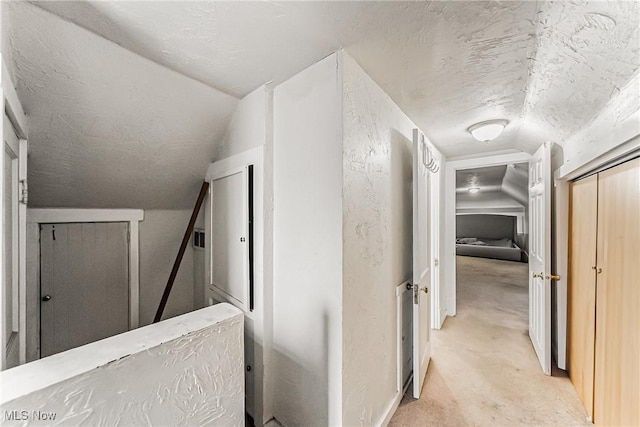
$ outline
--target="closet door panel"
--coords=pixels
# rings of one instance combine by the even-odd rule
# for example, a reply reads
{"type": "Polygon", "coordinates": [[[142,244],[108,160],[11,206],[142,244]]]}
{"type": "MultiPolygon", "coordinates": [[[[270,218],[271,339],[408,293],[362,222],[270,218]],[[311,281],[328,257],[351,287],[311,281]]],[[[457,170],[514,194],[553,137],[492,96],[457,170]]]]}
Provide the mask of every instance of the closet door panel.
{"type": "Polygon", "coordinates": [[[598,204],[598,233],[597,264],[601,271],[597,276],[596,352],[595,361],[594,420],[596,425],[640,425],[640,257],[640,158],[599,173],[598,204]]]}
{"type": "Polygon", "coordinates": [[[589,415],[593,419],[594,357],[595,345],[596,299],[596,272],[594,268],[596,264],[598,196],[598,176],[594,175],[585,179],[572,183],[570,191],[569,270],[568,303],[568,364],[569,375],[578,395],[589,415]]]}

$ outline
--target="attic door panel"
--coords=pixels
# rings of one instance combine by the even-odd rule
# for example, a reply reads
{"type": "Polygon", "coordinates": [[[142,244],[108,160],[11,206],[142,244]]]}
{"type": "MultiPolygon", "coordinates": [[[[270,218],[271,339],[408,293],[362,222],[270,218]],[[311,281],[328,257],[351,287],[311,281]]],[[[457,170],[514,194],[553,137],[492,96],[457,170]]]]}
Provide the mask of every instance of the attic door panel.
{"type": "Polygon", "coordinates": [[[212,261],[212,285],[215,291],[222,294],[244,309],[248,310],[247,261],[247,246],[248,242],[246,206],[245,207],[246,193],[244,171],[236,173],[211,182],[211,205],[212,225],[211,229],[212,261]]]}
{"type": "Polygon", "coordinates": [[[89,223],[45,224],[41,225],[41,356],[44,357],[124,332],[129,328],[128,223],[115,223],[89,223]]]}

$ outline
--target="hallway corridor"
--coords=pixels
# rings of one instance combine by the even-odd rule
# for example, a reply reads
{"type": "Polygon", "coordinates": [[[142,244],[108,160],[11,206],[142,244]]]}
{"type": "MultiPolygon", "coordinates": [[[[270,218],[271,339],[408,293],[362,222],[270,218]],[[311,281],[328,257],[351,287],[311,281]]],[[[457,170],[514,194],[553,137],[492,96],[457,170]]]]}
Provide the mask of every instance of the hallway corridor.
{"type": "Polygon", "coordinates": [[[507,426],[528,425],[565,426],[588,425],[585,412],[565,372],[554,368],[552,378],[543,374],[528,336],[528,298],[527,285],[528,265],[523,263],[467,257],[457,257],[458,291],[457,297],[458,311],[457,316],[447,318],[442,329],[432,331],[432,357],[421,399],[415,400],[407,392],[389,426],[507,426]]]}

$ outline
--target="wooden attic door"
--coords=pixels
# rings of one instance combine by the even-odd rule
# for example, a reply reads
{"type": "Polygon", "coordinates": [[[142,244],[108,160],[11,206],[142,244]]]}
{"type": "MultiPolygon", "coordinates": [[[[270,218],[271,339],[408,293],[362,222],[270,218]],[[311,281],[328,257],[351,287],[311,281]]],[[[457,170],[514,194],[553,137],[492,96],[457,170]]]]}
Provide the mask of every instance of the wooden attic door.
{"type": "Polygon", "coordinates": [[[640,425],[640,183],[640,159],[633,160],[571,184],[570,208],[568,314],[568,337],[569,375],[586,410],[596,425],[640,425]]]}
{"type": "Polygon", "coordinates": [[[128,236],[129,228],[127,222],[81,223],[40,224],[41,314],[41,358],[125,332],[129,329],[129,251],[128,236]]]}
{"type": "Polygon", "coordinates": [[[640,426],[640,157],[598,173],[597,277],[594,400],[593,419],[596,425],[640,426]]]}

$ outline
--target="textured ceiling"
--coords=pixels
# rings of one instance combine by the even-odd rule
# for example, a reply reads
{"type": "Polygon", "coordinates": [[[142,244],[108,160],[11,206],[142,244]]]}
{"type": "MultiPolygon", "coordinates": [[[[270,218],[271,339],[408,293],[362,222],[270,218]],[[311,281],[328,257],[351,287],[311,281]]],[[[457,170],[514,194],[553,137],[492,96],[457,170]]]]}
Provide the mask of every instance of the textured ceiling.
{"type": "Polygon", "coordinates": [[[528,206],[528,164],[524,163],[469,169],[456,171],[456,190],[459,198],[462,194],[465,201],[472,201],[474,197],[478,199],[482,199],[482,194],[499,192],[503,193],[512,199],[524,206],[528,206]],[[470,198],[467,197],[469,187],[478,187],[481,193],[470,198]]]}
{"type": "Polygon", "coordinates": [[[228,93],[241,97],[265,82],[279,82],[337,49],[345,48],[448,157],[508,149],[517,149],[532,152],[546,139],[562,142],[596,116],[613,96],[638,73],[640,65],[640,2],[471,2],[42,2],[41,6],[94,31],[139,54],[228,93]],[[503,135],[490,144],[475,142],[465,130],[475,122],[502,117],[511,121],[503,135]]]}
{"type": "Polygon", "coordinates": [[[470,187],[479,187],[479,188],[495,190],[499,189],[501,185],[507,169],[507,165],[500,166],[495,166],[456,171],[456,188],[460,191],[466,191],[470,187]]]}
{"type": "Polygon", "coordinates": [[[9,34],[18,92],[29,119],[29,155],[30,207],[124,208],[171,209],[192,207],[212,155],[215,143],[221,140],[238,100],[156,64],[35,6],[23,3],[9,3],[3,14],[9,13],[10,21],[3,20],[3,35],[9,34]]]}
{"type": "MultiPolygon", "coordinates": [[[[592,120],[626,86],[632,94],[640,93],[640,2],[260,2],[109,2],[40,2],[36,4],[104,38],[95,36],[40,10],[21,5],[22,15],[14,17],[21,29],[14,25],[13,51],[22,53],[15,58],[20,82],[19,95],[31,91],[32,105],[42,93],[41,86],[53,88],[62,80],[68,87],[66,104],[89,102],[100,91],[87,82],[103,83],[103,72],[111,77],[110,97],[117,97],[115,90],[134,91],[140,101],[133,117],[119,112],[119,102],[101,104],[95,115],[117,118],[117,130],[104,130],[103,141],[132,153],[120,137],[123,128],[138,135],[141,146],[152,146],[151,138],[139,136],[151,132],[175,151],[179,145],[175,126],[170,126],[172,111],[146,112],[166,108],[158,99],[175,99],[175,110],[191,119],[182,122],[182,136],[199,146],[198,159],[210,160],[203,146],[211,147],[226,124],[228,109],[234,103],[203,84],[239,98],[266,82],[280,82],[339,48],[346,49],[448,157],[511,149],[531,152],[545,139],[563,143],[592,120]],[[490,144],[475,142],[465,130],[475,122],[501,117],[511,121],[503,134],[490,144]],[[150,60],[145,66],[158,79],[152,83],[129,62],[145,61],[117,48],[117,44],[150,60]],[[81,79],[60,77],[58,69],[65,75],[83,74],[81,79]],[[159,71],[156,63],[176,72],[159,71]],[[195,119],[208,115],[209,120],[204,124],[195,119]],[[189,98],[204,102],[185,102],[189,98]]],[[[91,120],[71,114],[68,134],[91,126],[91,120]]],[[[49,135],[51,144],[65,144],[53,138],[57,125],[40,120],[38,132],[49,135]]],[[[85,141],[89,152],[101,147],[85,141]]],[[[65,101],[55,102],[63,110],[65,101]]],[[[47,169],[50,177],[58,171],[47,169]]],[[[165,165],[173,169],[177,162],[165,165]]]]}

